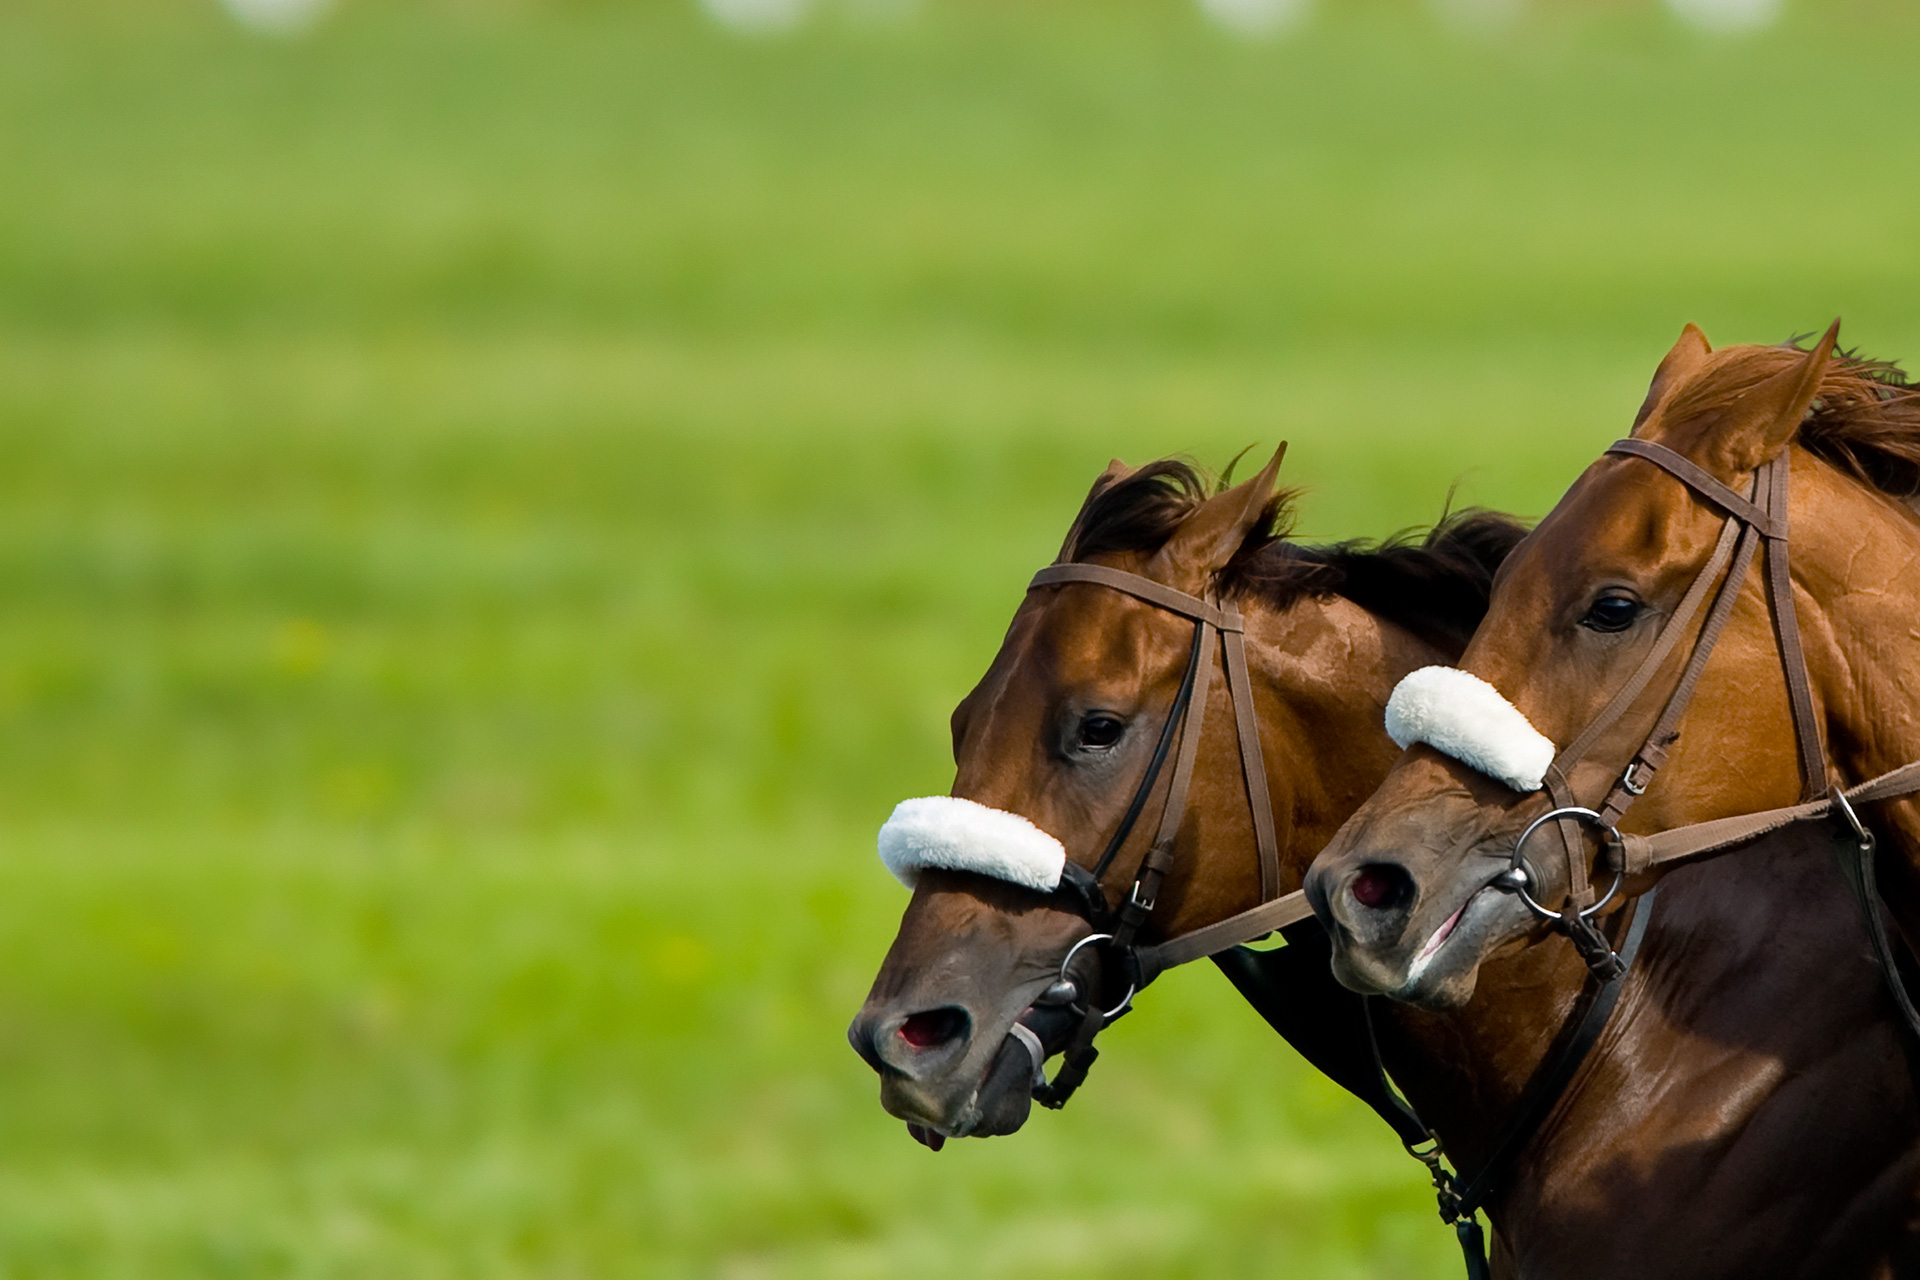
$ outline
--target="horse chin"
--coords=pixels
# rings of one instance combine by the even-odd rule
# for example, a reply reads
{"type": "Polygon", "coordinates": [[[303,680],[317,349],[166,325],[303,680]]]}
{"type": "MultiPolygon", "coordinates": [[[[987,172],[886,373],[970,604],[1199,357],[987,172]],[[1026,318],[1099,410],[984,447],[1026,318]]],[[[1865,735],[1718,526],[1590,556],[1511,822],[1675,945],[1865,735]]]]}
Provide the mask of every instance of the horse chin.
{"type": "Polygon", "coordinates": [[[1024,1046],[1009,1035],[994,1059],[976,1097],[976,1111],[979,1117],[969,1136],[977,1137],[1001,1136],[1013,1133],[1022,1128],[1030,1113],[1032,1104],[1033,1058],[1024,1046]]]}
{"type": "Polygon", "coordinates": [[[999,1136],[1016,1132],[1027,1121],[1032,1105],[1033,1060],[1026,1048],[1013,1037],[1006,1037],[974,1088],[944,1094],[928,1088],[928,1082],[916,1082],[899,1075],[888,1075],[882,1080],[881,1099],[884,1109],[906,1123],[916,1140],[937,1151],[946,1138],[999,1136]]]}

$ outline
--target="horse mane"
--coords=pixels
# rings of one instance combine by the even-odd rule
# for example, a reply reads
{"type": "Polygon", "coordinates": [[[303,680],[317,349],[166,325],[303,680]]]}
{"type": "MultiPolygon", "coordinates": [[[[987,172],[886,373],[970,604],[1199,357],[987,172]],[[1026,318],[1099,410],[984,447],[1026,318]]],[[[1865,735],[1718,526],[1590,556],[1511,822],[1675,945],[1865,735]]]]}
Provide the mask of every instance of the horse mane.
{"type": "MultiPolygon", "coordinates": [[[[1519,520],[1479,508],[1445,515],[1423,535],[1411,529],[1379,541],[1352,540],[1324,546],[1303,546],[1288,540],[1298,491],[1283,490],[1275,494],[1214,583],[1228,597],[1255,598],[1279,610],[1306,596],[1339,596],[1432,642],[1456,649],[1463,647],[1486,612],[1496,569],[1529,530],[1519,520]]],[[[1168,458],[1144,465],[1117,479],[1097,482],[1075,520],[1062,553],[1062,560],[1085,560],[1104,553],[1156,553],[1200,504],[1226,486],[1184,459],[1168,458]]]]}
{"type": "MultiPolygon", "coordinates": [[[[1891,496],[1909,501],[1920,495],[1920,391],[1893,362],[1874,360],[1854,351],[1836,351],[1823,377],[1815,400],[1796,437],[1805,448],[1842,471],[1891,496]]],[[[1678,391],[1662,415],[1676,421],[1722,411],[1758,383],[1797,364],[1807,353],[1804,338],[1776,346],[1727,347],[1706,371],[1678,391]]]]}

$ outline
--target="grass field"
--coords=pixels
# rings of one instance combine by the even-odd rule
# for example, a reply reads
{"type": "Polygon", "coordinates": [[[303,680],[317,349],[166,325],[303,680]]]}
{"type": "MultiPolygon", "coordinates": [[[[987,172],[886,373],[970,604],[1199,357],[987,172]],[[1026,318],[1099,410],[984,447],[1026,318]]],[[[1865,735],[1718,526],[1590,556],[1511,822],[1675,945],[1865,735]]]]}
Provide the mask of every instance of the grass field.
{"type": "Polygon", "coordinates": [[[1210,971],[1172,974],[1120,1029],[1075,1105],[1014,1137],[923,1152],[876,1106],[874,1081],[841,1041],[904,899],[873,859],[870,835],[896,798],[947,787],[945,714],[985,666],[1018,595],[1105,460],[1186,451],[1211,464],[1285,436],[1307,536],[1376,534],[1433,517],[1456,478],[1463,498],[1536,514],[1630,417],[1653,365],[1687,319],[1720,341],[1774,340],[1846,316],[1846,336],[1877,354],[1920,356],[1920,84],[1910,72],[1920,18],[1908,5],[1802,1],[1779,28],[1739,42],[1709,42],[1632,0],[1546,5],[1498,39],[1451,34],[1410,1],[1334,0],[1287,42],[1236,45],[1179,4],[933,1],[910,19],[876,24],[836,9],[787,39],[742,42],[706,26],[690,5],[351,2],[306,40],[264,40],[185,0],[10,0],[0,18],[0,1277],[313,1277],[1441,1276],[1458,1262],[1414,1170],[1385,1131],[1277,1044],[1210,971]]]}

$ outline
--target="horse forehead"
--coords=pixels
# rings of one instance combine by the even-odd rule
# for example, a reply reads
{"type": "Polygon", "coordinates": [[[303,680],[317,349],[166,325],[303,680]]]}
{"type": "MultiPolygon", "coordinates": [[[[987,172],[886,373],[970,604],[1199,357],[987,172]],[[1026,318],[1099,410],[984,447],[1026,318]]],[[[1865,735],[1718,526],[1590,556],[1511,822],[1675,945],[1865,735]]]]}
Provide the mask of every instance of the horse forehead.
{"type": "Polygon", "coordinates": [[[1027,648],[1014,665],[1023,673],[1057,685],[1115,686],[1136,680],[1154,651],[1184,648],[1191,630],[1184,621],[1117,591],[1081,588],[1061,592],[1037,614],[1027,648]]]}
{"type": "Polygon", "coordinates": [[[1596,473],[1585,476],[1523,546],[1527,554],[1514,557],[1515,570],[1534,569],[1549,586],[1576,587],[1569,575],[1611,560],[1610,567],[1625,570],[1645,568],[1683,550],[1695,523],[1712,524],[1705,509],[1674,481],[1634,458],[1609,458],[1596,473]]]}

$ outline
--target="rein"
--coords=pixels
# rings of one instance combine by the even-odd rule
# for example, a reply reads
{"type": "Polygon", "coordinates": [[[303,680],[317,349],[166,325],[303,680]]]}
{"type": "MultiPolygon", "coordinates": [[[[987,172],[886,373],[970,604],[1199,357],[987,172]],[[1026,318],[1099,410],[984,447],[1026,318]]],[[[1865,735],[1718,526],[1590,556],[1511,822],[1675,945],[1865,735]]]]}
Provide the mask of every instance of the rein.
{"type": "MultiPolygon", "coordinates": [[[[1016,1020],[1014,1034],[1034,1059],[1033,1097],[1047,1108],[1060,1109],[1084,1081],[1098,1052],[1093,1043],[1100,1031],[1127,1012],[1137,991],[1168,968],[1229,950],[1311,917],[1303,890],[1278,896],[1278,844],[1252,698],[1241,613],[1224,604],[1212,603],[1127,571],[1078,563],[1052,565],[1035,575],[1028,589],[1085,583],[1117,590],[1196,623],[1185,673],[1149,761],[1127,809],[1093,869],[1066,860],[1055,895],[1068,898],[1094,931],[1074,944],[1061,963],[1059,979],[1037,1003],[1077,1004],[1082,997],[1070,968],[1081,949],[1103,943],[1118,953],[1129,984],[1125,998],[1108,1011],[1089,998],[1052,1081],[1044,1076],[1045,1047],[1031,1029],[1016,1020]],[[1261,903],[1253,908],[1158,944],[1137,943],[1172,864],[1204,721],[1215,634],[1219,640],[1260,866],[1261,903]],[[1171,753],[1174,765],[1155,838],[1136,870],[1131,889],[1119,909],[1109,905],[1100,884],[1143,813],[1171,753]]],[[[1443,1221],[1456,1228],[1469,1280],[1486,1280],[1490,1273],[1478,1212],[1569,1086],[1607,1025],[1651,916],[1652,891],[1636,901],[1617,957],[1595,927],[1587,924],[1615,964],[1595,979],[1524,1091],[1514,1115],[1477,1174],[1470,1179],[1448,1170],[1440,1141],[1392,1083],[1380,1054],[1369,999],[1358,997],[1372,1077],[1327,1072],[1384,1119],[1432,1177],[1443,1221]]],[[[1263,962],[1267,954],[1239,950],[1221,967],[1246,999],[1310,1061],[1328,1071],[1329,1035],[1310,1040],[1300,1019],[1287,1017],[1263,962]]]]}
{"type": "MultiPolygon", "coordinates": [[[[1426,1142],[1402,1140],[1407,1152],[1427,1167],[1436,1192],[1442,1221],[1454,1227],[1464,1256],[1468,1280],[1490,1280],[1484,1233],[1477,1216],[1562,1096],[1607,1027],[1648,926],[1657,887],[1636,900],[1619,953],[1619,971],[1588,986],[1542,1062],[1524,1088],[1514,1114],[1477,1173],[1470,1178],[1447,1169],[1440,1141],[1422,1126],[1426,1142]]],[[[1390,1093],[1399,1109],[1416,1125],[1422,1124],[1417,1114],[1393,1086],[1381,1056],[1371,1011],[1376,997],[1363,997],[1367,1039],[1381,1087],[1390,1093]]]]}
{"type": "Polygon", "coordinates": [[[1920,793],[1920,760],[1845,790],[1829,784],[1826,755],[1799,632],[1790,579],[1788,512],[1789,455],[1785,449],[1756,471],[1750,495],[1742,495],[1684,456],[1659,443],[1628,438],[1608,446],[1607,455],[1635,457],[1656,465],[1727,516],[1715,547],[1639,666],[1575,740],[1548,766],[1544,785],[1555,808],[1524,830],[1495,888],[1518,894],[1530,909],[1566,932],[1597,977],[1606,977],[1622,964],[1591,922],[1627,879],[1661,867],[1721,853],[1797,822],[1838,816],[1855,845],[1847,873],[1860,900],[1865,926],[1893,997],[1909,1028],[1920,1036],[1920,1015],[1896,971],[1894,950],[1881,915],[1874,865],[1875,841],[1852,805],[1920,793]],[[1766,593],[1793,718],[1802,790],[1796,805],[1674,828],[1652,836],[1623,835],[1616,826],[1635,799],[1644,794],[1680,734],[1678,726],[1762,543],[1765,548],[1766,593]],[[1720,586],[1672,695],[1597,810],[1579,806],[1569,778],[1572,769],[1654,681],[1718,578],[1720,586]],[[1548,823],[1555,827],[1564,852],[1569,888],[1565,906],[1557,913],[1535,901],[1527,889],[1540,881],[1523,856],[1529,836],[1548,823]],[[1582,823],[1598,828],[1614,880],[1606,895],[1596,903],[1578,830],[1582,823]]]}

